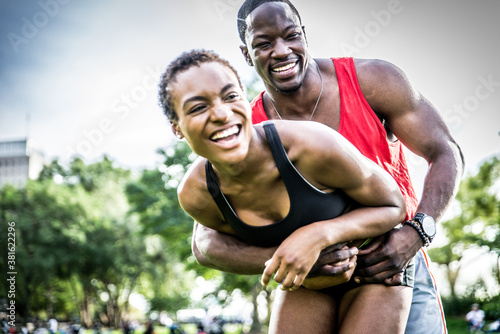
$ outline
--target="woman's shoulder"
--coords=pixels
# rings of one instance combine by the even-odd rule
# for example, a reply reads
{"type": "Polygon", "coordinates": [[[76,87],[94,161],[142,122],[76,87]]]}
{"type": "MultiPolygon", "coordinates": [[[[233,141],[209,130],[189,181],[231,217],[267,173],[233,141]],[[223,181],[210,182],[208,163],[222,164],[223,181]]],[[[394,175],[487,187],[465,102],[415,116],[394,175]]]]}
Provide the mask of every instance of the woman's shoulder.
{"type": "Polygon", "coordinates": [[[205,167],[206,158],[198,157],[189,168],[183,178],[177,189],[178,198],[181,206],[188,214],[193,210],[197,210],[200,205],[200,197],[204,197],[208,194],[205,175],[205,167]]]}
{"type": "Polygon", "coordinates": [[[265,124],[273,124],[282,141],[292,141],[305,142],[302,140],[308,138],[313,139],[325,136],[335,136],[339,135],[338,132],[324,124],[315,121],[295,120],[270,120],[253,126],[257,128],[263,128],[265,124]]]}
{"type": "Polygon", "coordinates": [[[317,154],[323,155],[327,150],[331,153],[345,145],[350,145],[345,143],[346,139],[335,130],[321,123],[312,121],[280,120],[278,121],[273,121],[281,141],[291,160],[297,158],[302,155],[317,154]]]}
{"type": "Polygon", "coordinates": [[[177,189],[179,203],[184,211],[192,218],[199,223],[207,227],[226,233],[234,233],[225,222],[222,214],[208,191],[205,170],[206,158],[198,157],[187,171],[177,189]]]}

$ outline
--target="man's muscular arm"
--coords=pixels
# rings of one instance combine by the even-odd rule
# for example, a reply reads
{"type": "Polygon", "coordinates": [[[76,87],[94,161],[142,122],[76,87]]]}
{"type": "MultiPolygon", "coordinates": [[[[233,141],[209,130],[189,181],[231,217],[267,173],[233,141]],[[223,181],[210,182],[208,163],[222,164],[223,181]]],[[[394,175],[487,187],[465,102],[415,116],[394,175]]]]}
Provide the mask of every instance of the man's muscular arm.
{"type": "MultiPolygon", "coordinates": [[[[194,222],[192,242],[192,251],[198,263],[204,266],[222,271],[238,274],[248,275],[261,274],[265,267],[265,262],[272,257],[277,247],[265,248],[253,246],[236,237],[216,231],[194,222]]],[[[321,275],[326,276],[331,276],[342,275],[352,269],[352,259],[357,253],[357,248],[343,248],[344,244],[337,244],[326,248],[311,271],[309,276],[312,277],[321,275]],[[339,266],[334,264],[339,262],[339,266]]]]}
{"type": "MultiPolygon", "coordinates": [[[[459,147],[452,137],[448,128],[432,104],[411,86],[404,73],[392,64],[377,60],[356,60],[356,67],[361,88],[368,102],[374,111],[385,121],[388,128],[403,144],[416,154],[424,158],[430,164],[425,180],[422,198],[417,210],[432,216],[437,221],[441,218],[455,196],[463,171],[463,157],[459,147]]],[[[423,245],[419,235],[412,227],[404,225],[400,230],[394,230],[379,238],[367,249],[359,252],[358,261],[358,275],[360,280],[368,283],[384,281],[388,284],[400,284],[399,280],[390,278],[395,274],[403,269],[423,245]]]]}
{"type": "Polygon", "coordinates": [[[272,257],[277,247],[267,248],[257,247],[249,244],[236,237],[219,232],[194,222],[192,242],[192,250],[197,262],[201,265],[211,268],[230,273],[247,275],[261,274],[265,267],[265,262],[272,257]]]}

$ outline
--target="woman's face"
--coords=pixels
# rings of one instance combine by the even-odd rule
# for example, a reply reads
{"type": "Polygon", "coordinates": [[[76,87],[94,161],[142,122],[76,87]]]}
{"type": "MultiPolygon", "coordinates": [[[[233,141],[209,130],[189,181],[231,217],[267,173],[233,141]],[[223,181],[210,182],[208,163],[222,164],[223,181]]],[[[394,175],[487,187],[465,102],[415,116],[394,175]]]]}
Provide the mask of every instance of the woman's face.
{"type": "Polygon", "coordinates": [[[172,98],[175,111],[178,117],[177,121],[172,123],[172,128],[177,135],[185,138],[194,152],[213,162],[235,163],[243,160],[247,154],[252,133],[251,112],[250,106],[239,85],[237,78],[230,68],[216,62],[209,62],[194,66],[185,71],[178,74],[172,85],[172,98]]]}

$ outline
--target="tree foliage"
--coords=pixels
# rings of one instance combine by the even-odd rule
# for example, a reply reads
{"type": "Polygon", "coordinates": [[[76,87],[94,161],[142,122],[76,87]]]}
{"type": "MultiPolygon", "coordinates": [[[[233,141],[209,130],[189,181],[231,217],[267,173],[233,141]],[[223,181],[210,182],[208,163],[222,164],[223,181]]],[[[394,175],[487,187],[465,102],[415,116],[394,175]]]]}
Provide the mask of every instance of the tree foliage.
{"type": "MultiPolygon", "coordinates": [[[[462,181],[456,197],[456,207],[460,209],[457,215],[441,224],[448,242],[442,247],[430,249],[429,253],[433,261],[445,267],[451,290],[451,301],[456,304],[459,298],[455,291],[455,285],[463,264],[463,252],[470,248],[481,248],[488,252],[495,253],[500,260],[500,201],[499,197],[500,161],[498,157],[492,157],[483,163],[476,174],[465,177],[462,181]]],[[[477,292],[484,289],[484,283],[478,282],[474,291],[468,290],[464,297],[468,301],[473,298],[478,298],[477,292]]],[[[498,263],[497,259],[497,266],[492,273],[500,285],[498,263]]]]}

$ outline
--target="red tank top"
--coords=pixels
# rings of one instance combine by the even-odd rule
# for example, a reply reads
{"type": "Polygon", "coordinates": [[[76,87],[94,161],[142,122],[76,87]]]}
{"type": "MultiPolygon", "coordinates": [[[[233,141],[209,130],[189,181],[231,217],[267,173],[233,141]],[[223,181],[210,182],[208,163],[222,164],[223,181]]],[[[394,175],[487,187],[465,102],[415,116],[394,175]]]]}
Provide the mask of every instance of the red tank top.
{"type": "MultiPolygon", "coordinates": [[[[349,140],[364,155],[382,167],[393,176],[397,182],[404,197],[407,207],[407,219],[412,218],[416,210],[418,201],[412,185],[401,143],[397,141],[391,144],[387,139],[387,134],[381,122],[366,100],[359,86],[357,78],[353,58],[332,58],[337,75],[341,102],[339,133],[349,140]]],[[[251,102],[252,112],[252,122],[256,124],[268,119],[263,107],[262,92],[251,102]]]]}

